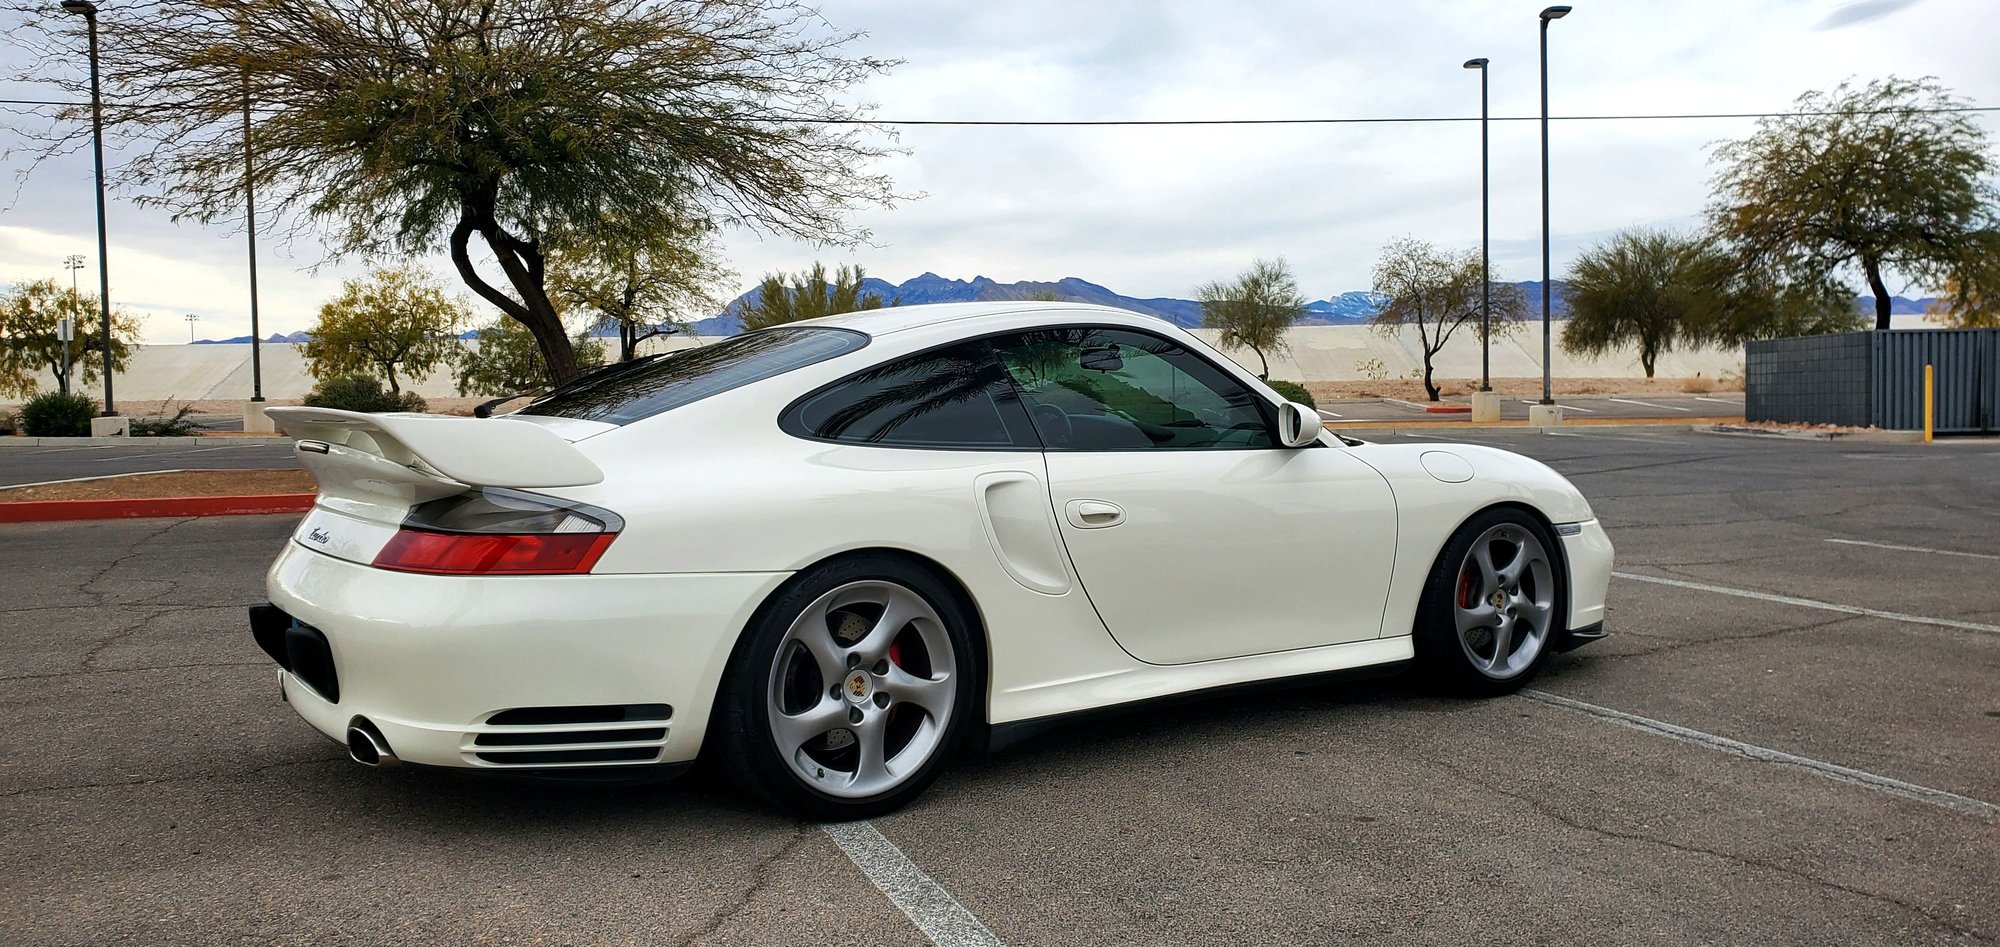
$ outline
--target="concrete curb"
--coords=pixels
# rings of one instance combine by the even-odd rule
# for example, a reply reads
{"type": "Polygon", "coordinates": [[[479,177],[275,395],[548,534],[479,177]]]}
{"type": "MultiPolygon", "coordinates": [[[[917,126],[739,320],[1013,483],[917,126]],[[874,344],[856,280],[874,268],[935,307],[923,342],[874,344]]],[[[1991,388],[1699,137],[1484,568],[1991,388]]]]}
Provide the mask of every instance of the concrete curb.
{"type": "Polygon", "coordinates": [[[1923,431],[1886,430],[1853,432],[1830,432],[1773,430],[1734,425],[1710,425],[1698,429],[1705,433],[1722,436],[1753,437],[1804,440],[1833,441],[1838,440],[1859,443],[1876,443],[1899,444],[1923,443],[1923,431]]]}
{"type": "Polygon", "coordinates": [[[1650,424],[1591,424],[1587,423],[1537,427],[1522,424],[1480,425],[1453,423],[1431,423],[1395,427],[1355,425],[1329,420],[1324,425],[1330,430],[1365,440],[1378,435],[1421,435],[1429,437],[1447,437],[1459,434],[1584,434],[1589,433],[1616,434],[1620,432],[1651,433],[1682,433],[1707,431],[1710,425],[1682,423],[1650,424]]]}
{"type": "Polygon", "coordinates": [[[29,501],[0,504],[0,523],[94,520],[153,517],[178,517],[302,513],[312,508],[317,494],[296,494],[130,499],[29,501]]]}

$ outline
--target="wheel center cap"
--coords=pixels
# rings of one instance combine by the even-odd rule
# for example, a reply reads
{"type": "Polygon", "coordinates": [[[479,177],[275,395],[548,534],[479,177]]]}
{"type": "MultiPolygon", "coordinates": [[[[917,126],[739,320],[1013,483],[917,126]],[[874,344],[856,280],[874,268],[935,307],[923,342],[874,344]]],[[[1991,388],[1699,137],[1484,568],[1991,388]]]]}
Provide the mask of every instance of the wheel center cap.
{"type": "Polygon", "coordinates": [[[847,698],[853,703],[860,704],[867,702],[872,695],[872,685],[868,675],[864,671],[858,670],[851,673],[844,681],[843,688],[847,698]]]}
{"type": "Polygon", "coordinates": [[[1506,595],[1504,590],[1495,590],[1489,598],[1489,602],[1493,607],[1498,608],[1503,607],[1506,601],[1506,595]]]}

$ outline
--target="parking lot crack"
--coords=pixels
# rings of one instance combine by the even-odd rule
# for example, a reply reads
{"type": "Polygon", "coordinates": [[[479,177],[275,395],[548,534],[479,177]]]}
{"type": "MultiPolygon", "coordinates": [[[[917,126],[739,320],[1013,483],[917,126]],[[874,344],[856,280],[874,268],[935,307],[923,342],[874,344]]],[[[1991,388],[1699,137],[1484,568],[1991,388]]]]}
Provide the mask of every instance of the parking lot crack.
{"type": "Polygon", "coordinates": [[[814,826],[809,823],[800,823],[792,835],[780,848],[757,862],[752,868],[750,881],[736,898],[716,911],[701,927],[674,942],[675,947],[684,947],[707,940],[727,921],[752,903],[769,884],[769,877],[775,865],[799,850],[814,833],[814,826]]]}
{"type": "Polygon", "coordinates": [[[196,517],[187,517],[174,520],[136,540],[121,554],[77,584],[74,591],[78,594],[89,596],[97,600],[98,604],[104,604],[104,594],[90,588],[107,577],[121,565],[147,551],[151,543],[164,537],[175,528],[194,521],[196,517]]]}
{"type": "Polygon", "coordinates": [[[1824,629],[1836,625],[1860,620],[1868,616],[1844,615],[1837,617],[1801,625],[1784,626],[1748,634],[1696,639],[1687,639],[1621,629],[1620,633],[1665,642],[1659,646],[1626,653],[1623,657],[1647,657],[1694,648],[1762,640],[1824,629]]]}
{"type": "Polygon", "coordinates": [[[330,763],[342,758],[327,756],[318,756],[308,759],[286,760],[221,774],[199,774],[179,776],[166,776],[43,786],[33,786],[0,792],[0,798],[40,795],[46,793],[111,789],[188,782],[248,780],[268,772],[291,767],[330,763]]]}
{"type": "Polygon", "coordinates": [[[1774,872],[1823,888],[1895,907],[1936,927],[1987,944],[2000,943],[1991,935],[1965,927],[1950,918],[1941,916],[1923,907],[1887,894],[1866,890],[1816,875],[1808,871],[1774,861],[1636,832],[1622,831],[1588,823],[1549,805],[1538,797],[1496,785],[1474,773],[1440,760],[1428,761],[1480,789],[1522,804],[1543,818],[1574,830],[1611,839],[1657,846],[1688,854],[1712,857],[1743,866],[1774,872]]]}

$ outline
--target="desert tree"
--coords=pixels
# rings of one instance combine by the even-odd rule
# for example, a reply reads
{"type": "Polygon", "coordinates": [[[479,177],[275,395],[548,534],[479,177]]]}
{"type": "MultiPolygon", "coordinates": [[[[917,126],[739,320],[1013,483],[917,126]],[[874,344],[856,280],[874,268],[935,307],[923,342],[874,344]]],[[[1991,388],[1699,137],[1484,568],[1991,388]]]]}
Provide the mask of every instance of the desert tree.
{"type": "Polygon", "coordinates": [[[588,315],[597,327],[617,330],[619,361],[634,359],[641,343],[657,336],[689,333],[694,320],[712,315],[724,305],[715,290],[733,274],[718,262],[720,253],[705,222],[684,222],[682,226],[657,228],[622,240],[607,240],[576,232],[565,233],[550,242],[549,267],[552,296],[567,319],[588,315]]]}
{"type": "MultiPolygon", "coordinates": [[[[70,394],[73,379],[87,385],[97,381],[104,367],[104,350],[101,318],[97,295],[78,293],[50,278],[15,285],[0,295],[0,396],[28,397],[39,391],[38,374],[45,370],[55,379],[60,393],[70,394]],[[59,322],[65,318],[74,319],[74,336],[66,350],[59,334],[59,322]]],[[[114,372],[123,371],[140,334],[139,322],[123,309],[115,309],[111,321],[111,367],[114,372]]]]}
{"type": "MultiPolygon", "coordinates": [[[[461,396],[472,394],[495,396],[540,393],[553,386],[552,375],[534,337],[519,322],[502,317],[476,331],[474,338],[476,345],[465,352],[456,365],[456,387],[461,396]]],[[[572,334],[573,349],[580,369],[587,371],[605,364],[606,353],[603,341],[593,337],[586,331],[572,334]]]]}
{"type": "Polygon", "coordinates": [[[1290,351],[1285,332],[1304,315],[1306,301],[1286,260],[1280,258],[1254,260],[1251,267],[1230,280],[1207,282],[1196,288],[1195,295],[1202,308],[1204,327],[1218,330],[1217,343],[1224,347],[1248,348],[1259,357],[1260,365],[1259,378],[1269,377],[1268,355],[1281,355],[1290,351]]]}
{"type": "Polygon", "coordinates": [[[376,270],[363,278],[346,280],[339,295],[322,306],[302,351],[310,375],[322,381],[354,374],[379,375],[394,395],[401,395],[399,374],[418,381],[456,361],[463,349],[456,335],[470,315],[464,303],[448,296],[438,283],[422,272],[408,267],[376,270]]]}
{"type": "MultiPolygon", "coordinates": [[[[127,145],[115,179],[139,200],[201,223],[239,218],[247,178],[241,114],[247,98],[255,112],[249,135],[259,209],[326,238],[335,254],[392,255],[447,251],[466,287],[533,334],[557,380],[577,373],[572,342],[548,289],[547,238],[562,228],[642,245],[652,229],[694,220],[837,245],[865,238],[847,219],[852,208],[891,203],[889,181],[866,167],[886,150],[845,93],[893,63],[848,52],[858,34],[833,31],[815,8],[795,0],[157,0],[105,6],[99,15],[108,130],[127,145]]],[[[43,0],[0,0],[20,18],[9,39],[24,50],[24,77],[64,84],[71,98],[86,98],[87,82],[72,65],[83,44],[83,22],[43,0]]],[[[74,148],[89,139],[83,109],[70,109],[34,135],[42,157],[74,148]]]]}
{"type": "MultiPolygon", "coordinates": [[[[1441,392],[1434,379],[1434,358],[1458,331],[1469,326],[1475,335],[1482,331],[1482,313],[1486,297],[1482,292],[1482,259],[1476,250],[1453,253],[1416,238],[1403,238],[1387,244],[1372,271],[1373,290],[1384,297],[1384,304],[1369,321],[1377,331],[1387,336],[1414,329],[1422,358],[1422,381],[1429,401],[1439,401],[1441,392]]],[[[1521,319],[1527,305],[1519,286],[1495,281],[1490,287],[1492,329],[1495,335],[1506,333],[1521,319]]]]}
{"type": "MultiPolygon", "coordinates": [[[[866,273],[861,266],[840,266],[830,279],[824,264],[815,262],[810,269],[795,275],[769,274],[761,281],[755,301],[746,301],[737,312],[745,330],[753,330],[823,316],[883,308],[885,301],[880,294],[862,291],[866,273]]],[[[897,300],[889,300],[886,305],[897,305],[897,300]]]]}
{"type": "Polygon", "coordinates": [[[1617,234],[1602,244],[1582,252],[1565,275],[1569,316],[1559,338],[1564,352],[1574,355],[1596,356],[1634,346],[1646,378],[1654,378],[1659,355],[1672,351],[1689,328],[1690,312],[1706,298],[1698,286],[1705,245],[1699,238],[1666,230],[1631,229],[1617,234]]]}
{"type": "Polygon", "coordinates": [[[1893,77],[1801,95],[1790,114],[1762,119],[1755,134],[1719,145],[1713,154],[1720,167],[1708,213],[1713,231],[1751,266],[1777,271],[1795,285],[1823,284],[1859,272],[1873,297],[1876,329],[1890,328],[1889,273],[1932,286],[1941,284],[1996,224],[1996,192],[1990,177],[1995,169],[1985,130],[1961,109],[1967,104],[1930,79],[1904,80],[1893,77]]]}
{"type": "Polygon", "coordinates": [[[1966,254],[1943,280],[1938,296],[1928,308],[1948,326],[1959,328],[2000,328],[2000,231],[1989,231],[1978,236],[1973,251],[1966,254]]]}

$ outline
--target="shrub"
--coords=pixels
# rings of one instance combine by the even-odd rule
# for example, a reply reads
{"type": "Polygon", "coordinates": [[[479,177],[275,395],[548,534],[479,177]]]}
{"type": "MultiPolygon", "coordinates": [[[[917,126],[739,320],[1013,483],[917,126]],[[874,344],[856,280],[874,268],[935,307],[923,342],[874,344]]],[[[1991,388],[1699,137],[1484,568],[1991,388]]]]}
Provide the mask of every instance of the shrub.
{"type": "Polygon", "coordinates": [[[47,437],[84,437],[90,435],[91,419],[98,413],[97,403],[85,395],[48,392],[29,398],[19,412],[19,424],[27,436],[47,437]]]}
{"type": "Polygon", "coordinates": [[[1317,407],[1315,400],[1307,388],[1301,384],[1294,382],[1276,379],[1265,382],[1275,391],[1288,400],[1297,402],[1310,407],[1317,407]]]}
{"type": "Polygon", "coordinates": [[[405,392],[400,395],[385,391],[378,380],[364,375],[348,375],[325,380],[302,400],[306,406],[370,413],[397,412],[423,412],[427,406],[425,400],[411,392],[405,392]]]}
{"type": "Polygon", "coordinates": [[[1715,386],[1712,380],[1704,377],[1699,372],[1694,376],[1683,380],[1681,388],[1684,392],[1700,394],[1708,393],[1714,390],[1715,386]]]}
{"type": "Polygon", "coordinates": [[[130,421],[129,433],[133,436],[174,437],[192,436],[198,429],[197,424],[187,417],[193,412],[193,405],[183,403],[170,416],[167,412],[173,404],[171,398],[162,408],[161,413],[154,417],[135,418],[130,421]]]}

